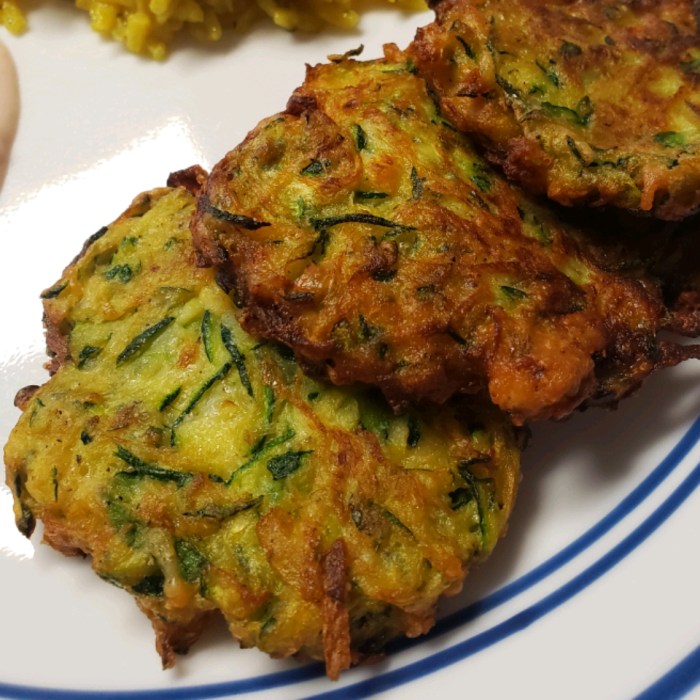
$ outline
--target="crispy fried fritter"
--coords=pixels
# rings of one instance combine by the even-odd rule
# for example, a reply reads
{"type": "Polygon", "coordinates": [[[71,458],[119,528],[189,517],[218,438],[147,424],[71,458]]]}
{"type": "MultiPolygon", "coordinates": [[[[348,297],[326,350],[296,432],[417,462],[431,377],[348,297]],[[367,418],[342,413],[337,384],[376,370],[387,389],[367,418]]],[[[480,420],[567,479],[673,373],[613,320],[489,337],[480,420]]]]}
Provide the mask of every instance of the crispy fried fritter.
{"type": "Polygon", "coordinates": [[[287,343],[310,370],[325,373],[338,385],[359,381],[378,386],[397,410],[414,400],[444,401],[453,394],[488,390],[493,401],[517,422],[563,416],[591,397],[612,403],[632,390],[656,367],[671,364],[694,352],[657,340],[657,332],[669,322],[657,288],[630,277],[602,270],[590,261],[584,238],[511,185],[480,158],[469,139],[444,122],[411,63],[392,46],[387,59],[366,63],[349,60],[309,68],[304,85],[294,93],[286,112],[263,121],[242,143],[214,167],[199,201],[193,228],[195,241],[207,259],[220,267],[236,294],[243,326],[251,333],[287,343]]]}
{"type": "Polygon", "coordinates": [[[44,522],[44,540],[66,554],[89,554],[97,574],[133,594],[140,608],[151,618],[165,666],[191,645],[215,610],[222,613],[234,637],[280,658],[297,654],[324,659],[330,677],[365,657],[375,655],[397,634],[421,635],[433,624],[437,598],[460,590],[468,565],[485,558],[503,532],[514,500],[519,470],[519,439],[504,415],[483,402],[455,401],[438,410],[395,417],[384,401],[365,392],[344,390],[307,378],[284,348],[248,337],[237,324],[231,300],[217,283],[213,269],[197,267],[188,227],[195,200],[185,189],[164,189],[141,196],[117,222],[93,238],[81,256],[43,296],[55,374],[42,388],[19,395],[24,411],[5,448],[8,484],[14,493],[17,524],[29,536],[36,518],[44,522]]]}
{"type": "Polygon", "coordinates": [[[700,41],[694,0],[645,0],[602,2],[595,0],[435,0],[436,21],[419,31],[409,51],[439,97],[443,112],[457,127],[479,138],[510,178],[565,205],[611,205],[668,219],[681,219],[700,206],[700,41]]]}

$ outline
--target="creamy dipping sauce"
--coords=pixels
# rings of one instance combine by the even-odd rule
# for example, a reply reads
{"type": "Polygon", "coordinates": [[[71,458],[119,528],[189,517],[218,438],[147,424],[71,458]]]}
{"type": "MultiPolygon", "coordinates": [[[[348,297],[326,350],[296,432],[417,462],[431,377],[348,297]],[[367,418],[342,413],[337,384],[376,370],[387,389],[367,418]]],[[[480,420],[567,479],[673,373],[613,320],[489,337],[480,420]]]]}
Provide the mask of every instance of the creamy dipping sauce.
{"type": "Polygon", "coordinates": [[[0,41],[0,186],[1,186],[7,169],[10,153],[16,130],[19,113],[19,93],[16,69],[13,61],[6,47],[0,41]]]}

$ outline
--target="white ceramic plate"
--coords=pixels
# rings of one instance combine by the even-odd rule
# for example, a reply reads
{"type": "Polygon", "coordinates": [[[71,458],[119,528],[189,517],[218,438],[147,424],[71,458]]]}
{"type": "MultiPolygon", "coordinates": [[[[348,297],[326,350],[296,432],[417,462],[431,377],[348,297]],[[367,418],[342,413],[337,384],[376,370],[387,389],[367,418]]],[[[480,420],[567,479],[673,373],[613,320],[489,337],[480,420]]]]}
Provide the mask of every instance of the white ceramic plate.
{"type": "MultiPolygon", "coordinates": [[[[223,629],[212,629],[172,671],[161,671],[149,624],[128,595],[99,581],[85,561],[64,558],[35,539],[29,544],[14,530],[9,489],[0,486],[0,695],[9,698],[206,698],[244,696],[259,698],[322,697],[448,697],[568,699],[674,698],[698,693],[700,678],[700,571],[697,552],[700,515],[700,362],[658,374],[617,412],[589,411],[563,424],[538,426],[524,460],[524,480],[509,535],[486,565],[470,574],[464,594],[444,605],[441,622],[426,639],[396,645],[383,663],[346,672],[338,683],[327,682],[319,666],[271,660],[255,650],[239,650],[223,629]]],[[[372,11],[356,34],[304,38],[268,29],[206,49],[187,46],[162,65],[136,58],[88,31],[86,17],[67,4],[38,6],[31,16],[32,31],[18,39],[2,34],[17,63],[23,105],[17,141],[0,201],[0,290],[3,323],[0,332],[0,441],[4,442],[19,413],[11,403],[18,388],[45,380],[39,292],[53,282],[89,235],[117,216],[138,192],[164,184],[168,172],[196,163],[211,166],[263,117],[282,109],[290,92],[303,79],[304,65],[364,44],[366,58],[376,57],[387,40],[404,46],[431,14],[405,16],[395,11],[372,11]]]]}

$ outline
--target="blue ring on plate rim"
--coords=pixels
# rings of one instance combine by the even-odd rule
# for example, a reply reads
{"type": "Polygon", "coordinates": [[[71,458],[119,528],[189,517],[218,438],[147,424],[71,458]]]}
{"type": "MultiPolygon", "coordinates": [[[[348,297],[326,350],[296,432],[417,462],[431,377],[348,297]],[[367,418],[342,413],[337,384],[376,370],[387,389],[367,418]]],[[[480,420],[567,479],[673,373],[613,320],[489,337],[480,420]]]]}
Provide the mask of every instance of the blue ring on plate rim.
{"type": "MultiPolygon", "coordinates": [[[[678,487],[640,524],[620,542],[581,572],[550,594],[504,621],[485,631],[417,661],[362,681],[312,696],[316,700],[328,698],[363,698],[400,686],[469,657],[526,628],[573,597],[610,570],[635,549],[664,523],[685,501],[700,483],[700,462],[678,487]]],[[[591,546],[649,497],[678,466],[700,440],[700,417],[698,417],[664,459],[606,515],[588,530],[556,554],[524,575],[482,599],[440,620],[428,634],[414,640],[405,640],[390,647],[390,651],[396,652],[421,644],[456,628],[505,603],[549,576],[591,546]]],[[[17,700],[68,700],[72,698],[98,698],[102,700],[200,700],[250,693],[316,679],[324,675],[324,665],[315,663],[294,669],[228,682],[170,689],[103,691],[56,689],[0,683],[0,695],[17,700]]],[[[673,692],[673,683],[682,677],[685,689],[690,690],[700,682],[700,670],[697,666],[695,655],[691,654],[649,688],[648,693],[657,686],[668,692],[673,692]]],[[[681,695],[650,695],[648,700],[658,697],[668,700],[681,695]]]]}
{"type": "Polygon", "coordinates": [[[700,683],[700,644],[696,648],[670,670],[635,698],[635,700],[667,700],[671,698],[680,698],[686,695],[700,683]]]}

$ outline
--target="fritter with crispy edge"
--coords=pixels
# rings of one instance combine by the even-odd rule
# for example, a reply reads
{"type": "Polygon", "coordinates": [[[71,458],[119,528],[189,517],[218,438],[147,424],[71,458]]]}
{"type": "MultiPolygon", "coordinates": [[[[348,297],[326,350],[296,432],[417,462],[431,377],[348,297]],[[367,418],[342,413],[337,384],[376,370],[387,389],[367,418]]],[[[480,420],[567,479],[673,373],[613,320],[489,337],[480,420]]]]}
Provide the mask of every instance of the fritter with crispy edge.
{"type": "Polygon", "coordinates": [[[67,555],[88,554],[98,575],[133,594],[155,629],[164,666],[172,665],[175,653],[184,653],[217,609],[243,647],[255,645],[277,658],[295,655],[324,659],[330,677],[364,658],[376,656],[393,636],[423,634],[433,625],[437,598],[459,592],[468,566],[486,557],[504,531],[519,479],[519,438],[505,416],[483,401],[455,401],[438,410],[395,417],[383,401],[366,392],[344,390],[307,378],[284,348],[246,336],[236,321],[231,300],[216,282],[214,270],[196,267],[188,226],[195,200],[185,189],[162,189],[140,196],[117,222],[99,233],[57,283],[43,294],[54,375],[43,387],[24,390],[18,397],[23,413],[5,449],[7,482],[14,494],[17,526],[30,536],[36,519],[43,521],[45,541],[67,555]]]}
{"type": "Polygon", "coordinates": [[[398,412],[416,400],[442,402],[455,393],[476,393],[487,389],[493,401],[518,423],[531,419],[560,418],[588,399],[613,403],[636,387],[654,368],[674,363],[696,352],[656,338],[670,321],[655,285],[596,267],[584,251],[585,239],[515,188],[482,160],[469,140],[443,120],[409,60],[390,45],[385,61],[359,62],[347,58],[309,69],[304,85],[291,98],[287,111],[265,120],[215,166],[198,201],[193,229],[196,244],[206,259],[220,268],[236,295],[242,325],[253,334],[278,340],[291,347],[308,371],[326,374],[340,386],[358,381],[378,386],[398,412]]]}
{"type": "Polygon", "coordinates": [[[444,114],[455,126],[480,138],[492,159],[502,165],[507,175],[537,193],[544,193],[564,205],[612,205],[670,220],[681,219],[700,206],[700,38],[696,16],[697,0],[645,0],[606,2],[595,0],[435,0],[436,21],[419,31],[409,51],[439,97],[444,114]]]}

